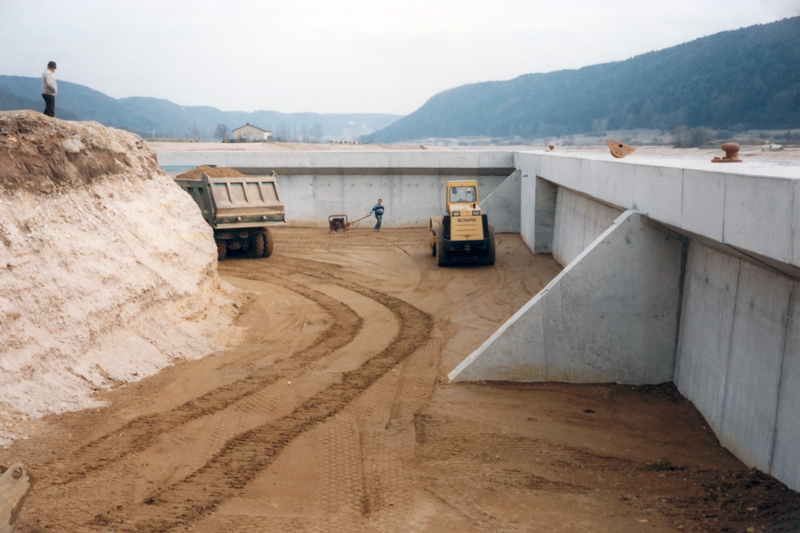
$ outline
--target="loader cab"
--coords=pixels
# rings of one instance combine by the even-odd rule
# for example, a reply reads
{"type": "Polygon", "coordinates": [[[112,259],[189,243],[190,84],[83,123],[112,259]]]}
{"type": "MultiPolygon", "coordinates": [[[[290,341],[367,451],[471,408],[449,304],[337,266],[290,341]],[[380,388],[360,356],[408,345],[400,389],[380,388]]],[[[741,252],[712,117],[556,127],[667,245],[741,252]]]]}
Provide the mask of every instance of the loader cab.
{"type": "Polygon", "coordinates": [[[491,265],[495,264],[495,241],[493,227],[489,225],[487,215],[482,212],[479,201],[477,180],[460,180],[446,182],[445,195],[446,204],[444,216],[431,217],[429,227],[431,234],[431,251],[436,260],[438,266],[444,266],[467,263],[491,265]]]}
{"type": "Polygon", "coordinates": [[[472,208],[477,208],[477,187],[474,185],[450,185],[448,193],[448,205],[457,204],[472,204],[472,208]]]}
{"type": "Polygon", "coordinates": [[[478,184],[476,180],[467,180],[463,181],[447,181],[447,201],[446,206],[447,214],[450,218],[449,224],[450,230],[450,240],[457,241],[480,240],[484,238],[482,215],[478,197],[478,184]]]}

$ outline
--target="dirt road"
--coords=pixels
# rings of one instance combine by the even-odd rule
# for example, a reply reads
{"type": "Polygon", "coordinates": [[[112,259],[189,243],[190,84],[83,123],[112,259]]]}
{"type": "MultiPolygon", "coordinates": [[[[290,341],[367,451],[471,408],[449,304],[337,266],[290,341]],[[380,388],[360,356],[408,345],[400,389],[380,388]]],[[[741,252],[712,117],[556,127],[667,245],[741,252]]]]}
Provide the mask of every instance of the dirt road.
{"type": "Polygon", "coordinates": [[[800,498],[766,476],[750,471],[719,446],[698,412],[669,385],[640,388],[606,385],[445,384],[446,374],[561,270],[551,256],[533,256],[517,235],[499,235],[496,267],[436,268],[430,254],[426,230],[357,230],[330,236],[326,230],[285,228],[276,232],[276,253],[270,259],[225,261],[219,265],[223,277],[249,294],[233,333],[218,341],[231,348],[199,361],[181,363],[143,381],[102,394],[107,407],[45,418],[30,428],[31,437],[0,452],[0,464],[24,463],[39,479],[18,520],[17,532],[65,531],[198,532],[327,531],[750,531],[794,531],[800,498]]]}

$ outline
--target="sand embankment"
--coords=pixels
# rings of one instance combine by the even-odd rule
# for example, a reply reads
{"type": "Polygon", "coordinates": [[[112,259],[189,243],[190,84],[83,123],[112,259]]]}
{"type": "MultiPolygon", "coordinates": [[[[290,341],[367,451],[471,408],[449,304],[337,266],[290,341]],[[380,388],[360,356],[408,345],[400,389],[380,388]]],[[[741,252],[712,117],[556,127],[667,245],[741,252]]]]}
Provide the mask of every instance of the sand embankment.
{"type": "Polygon", "coordinates": [[[158,166],[154,152],[132,134],[90,122],[64,122],[33,112],[0,112],[0,441],[13,437],[14,420],[88,407],[97,404],[94,391],[149,376],[177,359],[201,357],[218,348],[212,336],[236,314],[231,286],[219,279],[213,235],[192,200],[158,166]]]}

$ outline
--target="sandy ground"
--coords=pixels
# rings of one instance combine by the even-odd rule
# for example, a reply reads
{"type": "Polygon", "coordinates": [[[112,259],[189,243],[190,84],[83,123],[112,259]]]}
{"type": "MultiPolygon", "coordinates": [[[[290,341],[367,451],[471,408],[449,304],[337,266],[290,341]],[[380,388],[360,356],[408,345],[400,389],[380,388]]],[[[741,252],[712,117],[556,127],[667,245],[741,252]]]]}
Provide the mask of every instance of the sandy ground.
{"type": "Polygon", "coordinates": [[[204,359],[180,363],[142,381],[97,394],[107,406],[30,421],[29,436],[0,451],[0,464],[25,463],[39,478],[17,524],[17,533],[52,531],[219,532],[314,531],[562,531],[567,532],[798,531],[800,496],[767,476],[750,470],[720,447],[697,410],[670,385],[654,387],[551,384],[446,384],[446,374],[561,270],[551,256],[531,254],[517,235],[499,235],[495,267],[436,268],[424,230],[354,230],[345,234],[328,234],[327,230],[283,228],[276,231],[276,253],[268,259],[223,261],[218,268],[224,279],[242,290],[247,302],[229,336],[222,340],[229,348],[204,359]]]}

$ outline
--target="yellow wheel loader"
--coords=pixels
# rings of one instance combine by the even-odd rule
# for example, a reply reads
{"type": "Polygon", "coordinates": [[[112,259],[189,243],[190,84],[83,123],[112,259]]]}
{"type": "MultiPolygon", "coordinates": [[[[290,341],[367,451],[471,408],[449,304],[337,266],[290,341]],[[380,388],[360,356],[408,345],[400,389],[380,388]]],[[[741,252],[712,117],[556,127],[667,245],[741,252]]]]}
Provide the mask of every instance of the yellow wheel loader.
{"type": "Polygon", "coordinates": [[[439,267],[459,263],[471,263],[495,265],[495,240],[493,227],[489,225],[487,215],[482,213],[479,203],[477,180],[447,181],[446,202],[446,214],[442,217],[430,217],[431,250],[439,267]]]}

